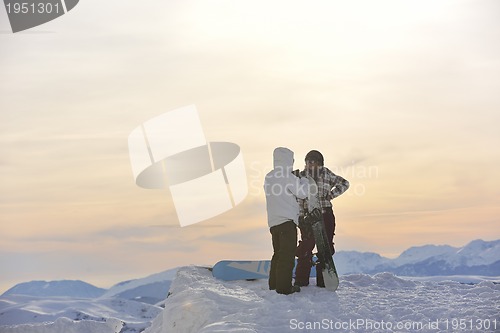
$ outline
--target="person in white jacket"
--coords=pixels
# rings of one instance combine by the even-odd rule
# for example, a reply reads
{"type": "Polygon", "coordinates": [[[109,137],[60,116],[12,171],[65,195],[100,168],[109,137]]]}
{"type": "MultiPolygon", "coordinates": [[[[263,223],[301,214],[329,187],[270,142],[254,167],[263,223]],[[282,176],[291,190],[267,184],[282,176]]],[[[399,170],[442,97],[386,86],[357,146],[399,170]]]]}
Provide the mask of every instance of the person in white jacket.
{"type": "Polygon", "coordinates": [[[269,289],[281,294],[289,294],[300,291],[300,286],[292,286],[292,275],[295,262],[295,254],[297,243],[297,228],[300,208],[296,198],[303,199],[307,198],[309,188],[307,179],[303,178],[299,178],[293,174],[294,153],[287,148],[280,147],[275,149],[273,154],[274,164],[274,169],[266,175],[264,185],[266,200],[268,223],[272,237],[273,253],[269,278],[269,289]]]}

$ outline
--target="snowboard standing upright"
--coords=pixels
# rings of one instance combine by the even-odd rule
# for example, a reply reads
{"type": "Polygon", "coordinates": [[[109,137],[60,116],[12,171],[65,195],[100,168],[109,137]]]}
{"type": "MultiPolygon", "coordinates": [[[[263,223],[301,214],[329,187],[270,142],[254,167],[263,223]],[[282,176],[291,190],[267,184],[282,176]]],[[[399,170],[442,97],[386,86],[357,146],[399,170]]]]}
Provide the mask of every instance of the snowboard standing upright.
{"type": "Polygon", "coordinates": [[[309,183],[308,210],[310,212],[305,216],[306,222],[311,223],[314,237],[318,253],[318,259],[324,266],[322,273],[326,289],[330,291],[334,291],[338,288],[339,280],[337,272],[333,261],[331,248],[330,248],[324,224],[322,211],[320,205],[318,187],[314,179],[309,175],[307,176],[309,183]]]}

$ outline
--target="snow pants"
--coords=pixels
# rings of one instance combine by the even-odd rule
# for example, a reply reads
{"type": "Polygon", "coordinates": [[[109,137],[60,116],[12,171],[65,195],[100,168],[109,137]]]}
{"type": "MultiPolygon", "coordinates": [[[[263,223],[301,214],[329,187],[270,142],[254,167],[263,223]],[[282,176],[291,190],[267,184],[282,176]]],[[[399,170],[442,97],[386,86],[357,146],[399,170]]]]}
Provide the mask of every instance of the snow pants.
{"type": "Polygon", "coordinates": [[[272,242],[274,253],[272,257],[269,279],[269,287],[271,290],[275,290],[279,293],[289,293],[292,287],[292,275],[295,264],[295,254],[297,243],[297,227],[294,221],[290,220],[282,224],[275,226],[270,229],[272,236],[272,242]]]}
{"type": "MultiPolygon", "coordinates": [[[[296,275],[295,282],[301,286],[307,286],[309,283],[309,278],[312,265],[312,259],[313,255],[312,252],[315,246],[314,236],[312,232],[312,227],[302,226],[299,225],[301,232],[301,239],[296,250],[296,256],[298,257],[296,271],[296,275]]],[[[335,217],[331,207],[323,208],[323,218],[328,241],[333,254],[334,252],[333,239],[335,232],[335,217]]],[[[324,286],[323,276],[321,272],[324,267],[324,263],[319,263],[316,265],[317,285],[324,286]]]]}

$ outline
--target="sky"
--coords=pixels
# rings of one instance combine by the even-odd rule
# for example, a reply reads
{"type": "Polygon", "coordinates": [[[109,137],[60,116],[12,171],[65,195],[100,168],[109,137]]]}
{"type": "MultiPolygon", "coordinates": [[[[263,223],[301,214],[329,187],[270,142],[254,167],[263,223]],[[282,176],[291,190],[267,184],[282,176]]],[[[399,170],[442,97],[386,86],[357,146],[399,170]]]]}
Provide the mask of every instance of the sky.
{"type": "Polygon", "coordinates": [[[146,276],[169,268],[191,264],[211,265],[222,259],[270,259],[272,252],[262,182],[272,166],[272,151],[281,145],[295,152],[295,168],[304,168],[304,156],[311,148],[323,152],[326,167],[350,181],[351,188],[333,202],[337,223],[335,242],[337,250],[353,250],[395,257],[409,247],[428,244],[462,246],[475,239],[493,240],[500,238],[500,173],[500,131],[500,2],[494,0],[346,1],[201,1],[185,0],[137,2],[82,0],[72,11],[50,22],[13,35],[4,8],[0,10],[0,292],[23,281],[78,279],[106,288],[123,280],[146,276]],[[233,142],[240,146],[245,164],[249,191],[245,200],[232,210],[195,225],[180,227],[169,190],[147,190],[135,185],[126,140],[133,129],[151,118],[186,105],[196,105],[207,140],[233,142]]]}

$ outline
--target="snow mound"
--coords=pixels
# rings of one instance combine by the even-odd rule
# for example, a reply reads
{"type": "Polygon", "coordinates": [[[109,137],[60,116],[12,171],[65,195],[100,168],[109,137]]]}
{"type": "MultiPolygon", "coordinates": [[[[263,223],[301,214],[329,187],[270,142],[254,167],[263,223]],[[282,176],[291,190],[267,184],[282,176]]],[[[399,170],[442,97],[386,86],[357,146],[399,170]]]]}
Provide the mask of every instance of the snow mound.
{"type": "Polygon", "coordinates": [[[58,318],[55,322],[39,324],[38,325],[28,324],[13,326],[1,326],[1,333],[52,333],[56,332],[73,333],[119,333],[123,327],[123,323],[121,321],[114,319],[109,319],[104,322],[90,321],[74,321],[67,318],[58,318]]]}
{"type": "Polygon", "coordinates": [[[310,332],[323,330],[353,332],[434,332],[473,331],[490,332],[500,331],[499,303],[500,299],[500,287],[489,280],[472,286],[451,281],[437,282],[402,279],[390,273],[381,273],[374,275],[358,274],[341,276],[341,283],[337,292],[333,293],[315,286],[315,279],[311,279],[310,286],[302,288],[301,292],[286,296],[268,290],[267,280],[247,281],[217,281],[208,269],[190,266],[179,269],[176,278],[173,282],[162,314],[157,317],[144,333],[175,333],[254,332],[279,333],[289,331],[310,332]]]}

